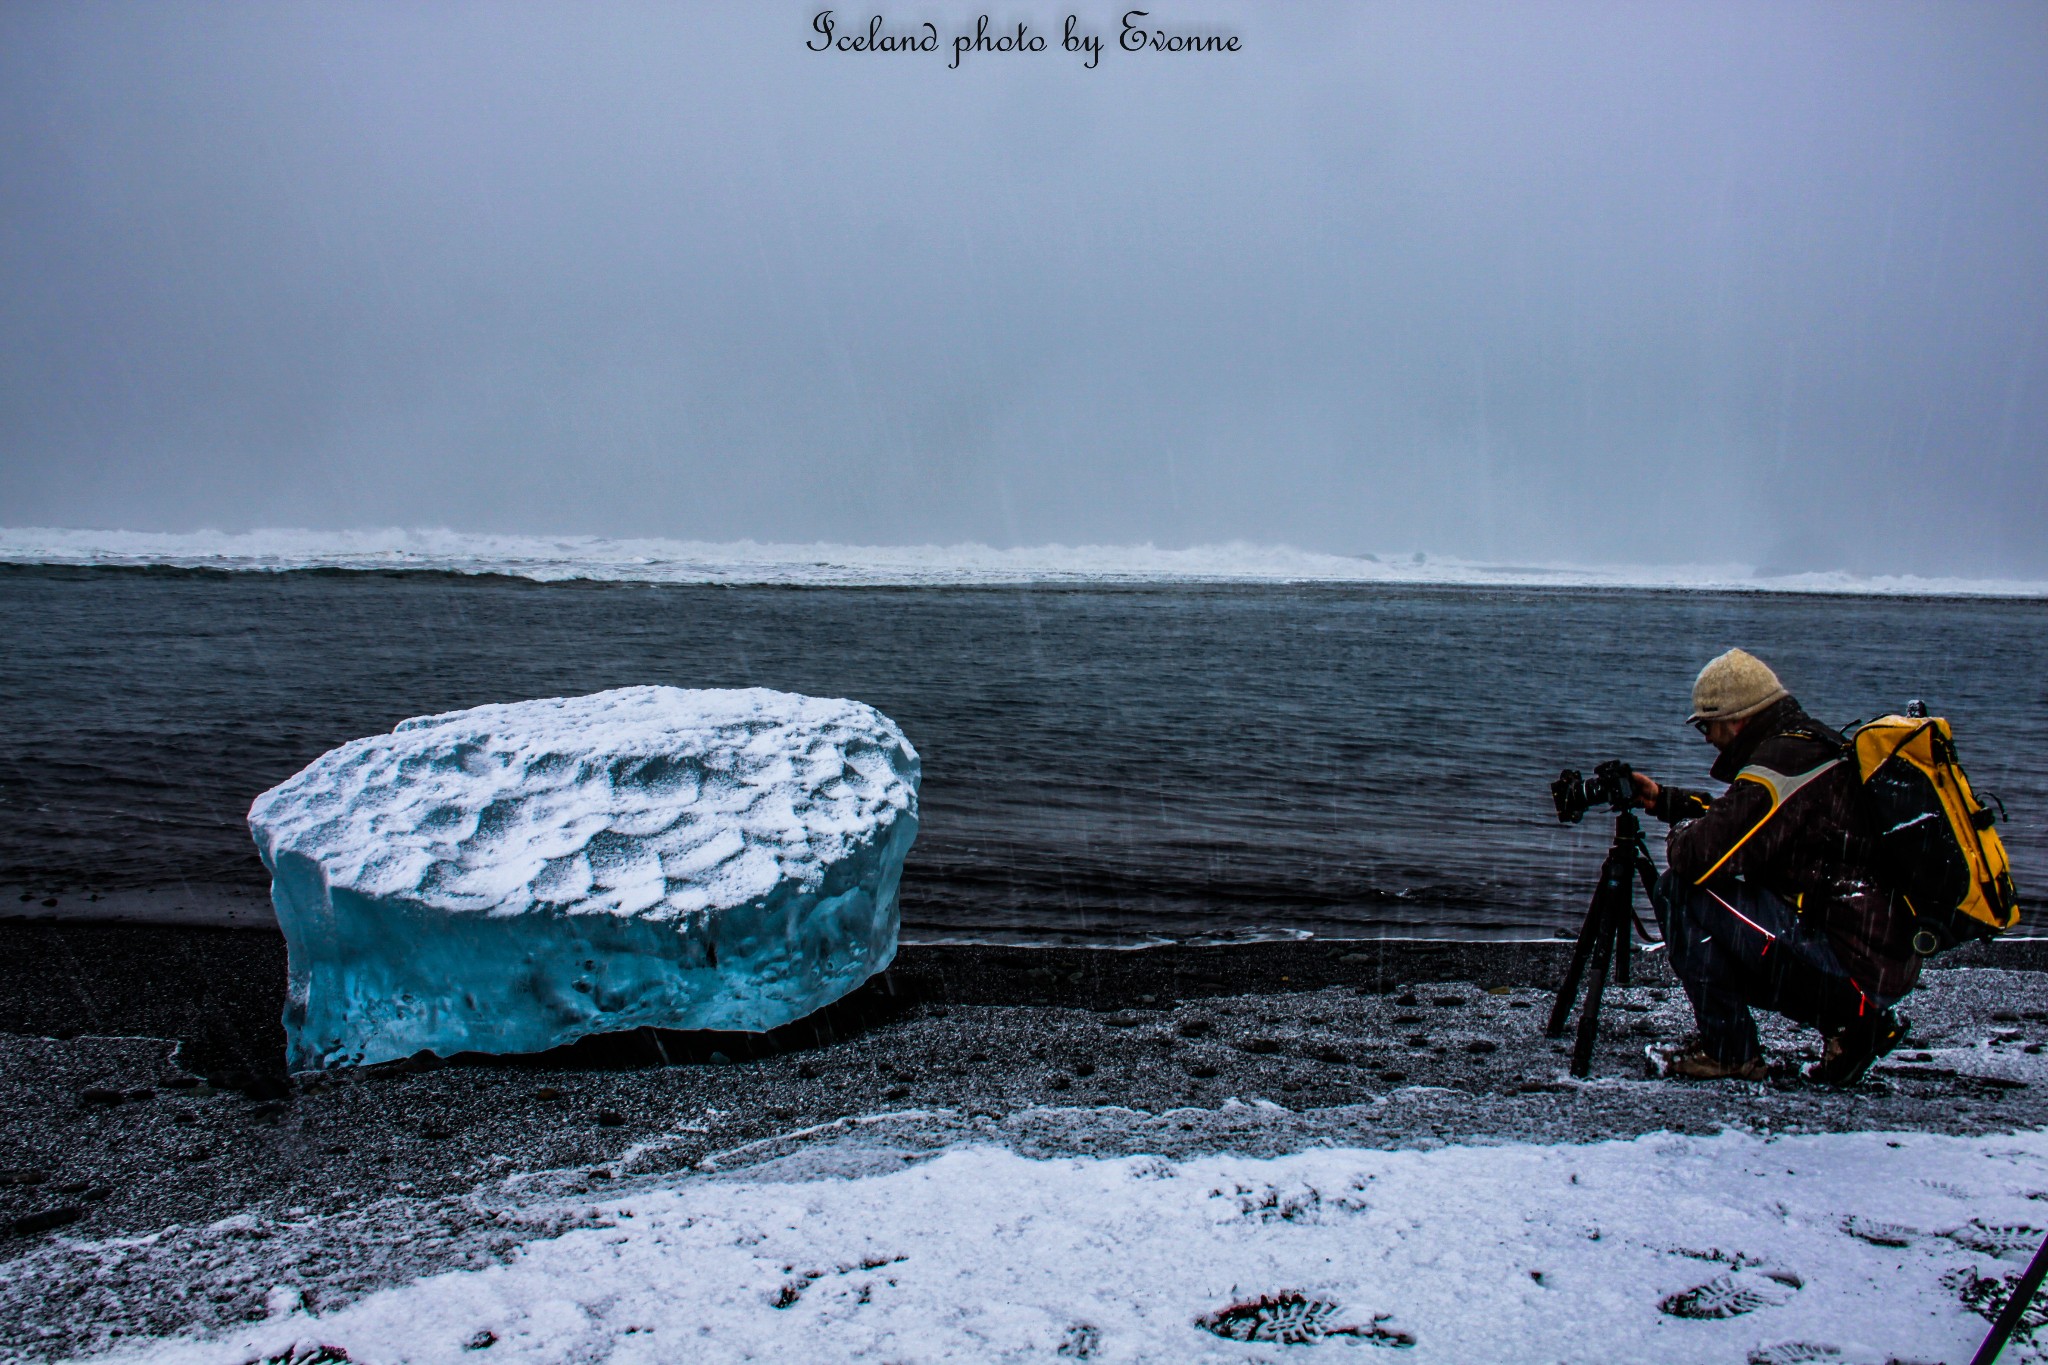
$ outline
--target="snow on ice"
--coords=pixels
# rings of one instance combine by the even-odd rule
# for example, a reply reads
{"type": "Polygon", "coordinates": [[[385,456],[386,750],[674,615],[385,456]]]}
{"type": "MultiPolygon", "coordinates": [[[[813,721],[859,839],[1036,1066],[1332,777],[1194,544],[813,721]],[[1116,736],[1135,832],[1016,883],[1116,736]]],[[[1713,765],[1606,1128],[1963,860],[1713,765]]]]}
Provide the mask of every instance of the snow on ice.
{"type": "Polygon", "coordinates": [[[768,1030],[832,1002],[887,965],[897,949],[897,881],[917,828],[918,756],[895,723],[865,704],[766,691],[631,687],[583,697],[493,705],[404,721],[393,732],[343,744],[255,800],[248,815],[289,949],[288,1048],[294,1070],[367,1063],[432,1051],[534,1052],[594,1033],[644,1026],[768,1030]]]}
{"type": "MultiPolygon", "coordinates": [[[[470,1361],[486,1346],[491,1361],[965,1361],[1081,1358],[1125,1363],[1403,1358],[1415,1362],[1858,1362],[1963,1360],[1985,1332],[1990,1288],[2014,1277],[2043,1233],[2048,1134],[1962,1138],[1909,1133],[1774,1137],[1732,1132],[1571,1146],[1501,1145],[1399,1151],[1324,1149],[1270,1160],[1235,1157],[1030,1160],[995,1146],[965,1146],[880,1174],[848,1174],[845,1160],[670,1179],[574,1208],[589,1224],[552,1240],[533,1240],[503,1265],[418,1279],[317,1316],[280,1293],[268,1319],[216,1339],[133,1341],[111,1358],[167,1365],[239,1365],[247,1360],[470,1361]]],[[[2022,1340],[2006,1359],[2040,1359],[2038,1347],[2022,1340]]],[[[279,1234],[318,1241],[318,1222],[279,1234]]]]}

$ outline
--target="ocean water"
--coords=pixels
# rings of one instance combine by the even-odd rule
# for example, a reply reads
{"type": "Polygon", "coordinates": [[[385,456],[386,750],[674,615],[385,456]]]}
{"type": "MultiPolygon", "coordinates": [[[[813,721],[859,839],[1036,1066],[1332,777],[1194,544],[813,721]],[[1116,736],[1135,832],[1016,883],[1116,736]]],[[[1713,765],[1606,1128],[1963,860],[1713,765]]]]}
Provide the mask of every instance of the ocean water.
{"type": "Polygon", "coordinates": [[[1542,937],[1577,924],[1608,841],[1609,820],[1559,827],[1546,788],[1559,769],[1619,757],[1666,780],[1704,786],[1712,751],[1683,724],[1691,678],[1705,658],[1738,643],[1770,660],[1813,714],[1837,724],[1924,699],[1953,722],[1973,780],[1997,795],[2031,919],[2048,869],[2048,602],[2028,600],[1369,584],[792,587],[533,581],[412,571],[260,573],[0,566],[0,885],[93,895],[190,885],[260,888],[264,879],[242,820],[251,798],[332,746],[425,712],[640,683],[771,687],[868,701],[899,721],[925,760],[922,831],[902,885],[908,939],[1122,943],[1283,936],[1542,937]]]}

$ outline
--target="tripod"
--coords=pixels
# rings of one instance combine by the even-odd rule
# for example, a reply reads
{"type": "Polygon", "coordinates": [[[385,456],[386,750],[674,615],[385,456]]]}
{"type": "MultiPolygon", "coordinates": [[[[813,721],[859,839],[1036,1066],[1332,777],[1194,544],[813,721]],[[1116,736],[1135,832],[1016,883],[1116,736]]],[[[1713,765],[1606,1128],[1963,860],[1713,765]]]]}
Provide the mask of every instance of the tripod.
{"type": "Polygon", "coordinates": [[[1546,1028],[1547,1037],[1561,1038],[1589,961],[1593,969],[1577,1028],[1569,1072],[1576,1077],[1588,1076],[1597,1034],[1598,1018],[1611,964],[1617,984],[1630,985],[1632,927],[1639,929],[1633,906],[1633,879],[1639,878],[1653,904],[1657,874],[1638,819],[1633,809],[1617,813],[1614,838],[1602,866],[1599,879],[1546,1028]]]}

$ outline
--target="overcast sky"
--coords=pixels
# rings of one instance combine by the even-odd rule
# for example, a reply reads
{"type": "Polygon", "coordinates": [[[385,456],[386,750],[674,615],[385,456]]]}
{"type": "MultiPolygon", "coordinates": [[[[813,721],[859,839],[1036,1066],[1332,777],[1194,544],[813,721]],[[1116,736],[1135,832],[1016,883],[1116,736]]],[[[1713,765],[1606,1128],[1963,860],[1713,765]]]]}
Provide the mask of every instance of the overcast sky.
{"type": "Polygon", "coordinates": [[[2020,3],[1152,3],[1153,24],[1241,38],[1237,54],[1124,53],[1114,42],[1127,1],[835,5],[841,29],[938,27],[937,54],[808,52],[818,3],[8,3],[0,8],[0,523],[163,529],[428,525],[478,530],[872,543],[1281,542],[1308,549],[1586,562],[1744,560],[1766,567],[2048,575],[2048,5],[2020,3]],[[951,55],[951,39],[980,13],[1048,35],[1045,53],[951,55]],[[1111,41],[1093,71],[1059,48],[1066,14],[1111,41]]]}

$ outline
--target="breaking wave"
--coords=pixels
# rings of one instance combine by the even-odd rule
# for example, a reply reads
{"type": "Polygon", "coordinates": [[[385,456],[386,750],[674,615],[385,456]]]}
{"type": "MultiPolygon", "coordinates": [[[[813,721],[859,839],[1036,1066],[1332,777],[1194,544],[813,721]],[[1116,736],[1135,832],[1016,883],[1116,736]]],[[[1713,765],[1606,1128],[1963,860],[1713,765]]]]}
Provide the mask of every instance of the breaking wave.
{"type": "Polygon", "coordinates": [[[2048,597],[2048,581],[1822,572],[1771,574],[1740,564],[1662,566],[1628,565],[1497,564],[1450,558],[1327,554],[1238,542],[1178,549],[1138,546],[1043,546],[1002,549],[981,545],[870,546],[482,534],[433,529],[199,531],[186,533],[0,527],[0,563],[268,572],[307,570],[402,571],[507,576],[545,582],[578,580],[647,583],[868,587],[1051,584],[1365,584],[1658,589],[1917,596],[2048,597]]]}

